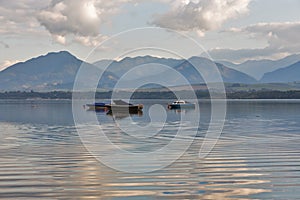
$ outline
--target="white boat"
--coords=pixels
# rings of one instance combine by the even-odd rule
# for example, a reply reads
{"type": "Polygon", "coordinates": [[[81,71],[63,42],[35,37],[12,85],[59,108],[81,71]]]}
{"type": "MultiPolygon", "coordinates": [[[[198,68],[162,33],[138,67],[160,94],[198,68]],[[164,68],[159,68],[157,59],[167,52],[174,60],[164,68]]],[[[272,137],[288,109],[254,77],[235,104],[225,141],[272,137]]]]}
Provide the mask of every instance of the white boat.
{"type": "Polygon", "coordinates": [[[195,108],[195,104],[193,103],[187,102],[189,101],[179,100],[175,100],[177,101],[172,102],[174,103],[168,104],[168,109],[178,109],[191,108],[195,108]]]}

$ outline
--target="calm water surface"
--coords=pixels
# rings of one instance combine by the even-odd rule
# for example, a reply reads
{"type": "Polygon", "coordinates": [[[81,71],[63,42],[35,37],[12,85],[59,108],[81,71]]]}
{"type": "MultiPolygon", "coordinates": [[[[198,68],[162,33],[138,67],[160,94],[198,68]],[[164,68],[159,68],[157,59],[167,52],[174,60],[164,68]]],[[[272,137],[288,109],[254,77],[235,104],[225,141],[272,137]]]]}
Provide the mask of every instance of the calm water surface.
{"type": "MultiPolygon", "coordinates": [[[[193,143],[183,156],[168,167],[155,172],[131,174],[117,171],[102,164],[91,155],[82,144],[74,126],[71,101],[47,101],[31,100],[24,101],[0,100],[0,198],[7,199],[26,198],[71,199],[300,199],[300,193],[300,101],[270,101],[266,100],[248,101],[228,101],[228,110],[224,130],[217,144],[209,156],[201,160],[198,155],[202,140],[210,119],[210,104],[205,102],[200,102],[201,121],[198,134],[193,143]]],[[[132,138],[120,132],[114,122],[114,118],[103,113],[97,113],[97,117],[102,123],[103,128],[110,139],[124,149],[134,152],[151,151],[167,144],[173,137],[182,115],[195,115],[196,110],[186,110],[181,112],[167,111],[167,124],[161,132],[148,140],[133,141],[132,138]]],[[[143,115],[133,115],[131,123],[146,125],[149,121],[148,109],[154,102],[146,101],[143,115]]],[[[128,116],[116,116],[120,122],[128,120],[128,116]]],[[[85,115],[95,115],[80,107],[85,115]]],[[[163,106],[168,102],[160,102],[163,106]]]]}

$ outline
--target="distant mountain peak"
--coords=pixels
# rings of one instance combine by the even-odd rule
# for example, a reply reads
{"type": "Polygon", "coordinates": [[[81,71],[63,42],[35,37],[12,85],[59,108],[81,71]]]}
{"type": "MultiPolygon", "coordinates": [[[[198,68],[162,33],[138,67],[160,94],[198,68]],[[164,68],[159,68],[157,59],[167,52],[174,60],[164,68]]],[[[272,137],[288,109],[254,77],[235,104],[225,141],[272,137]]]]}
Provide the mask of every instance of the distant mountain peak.
{"type": "Polygon", "coordinates": [[[300,76],[299,78],[300,70],[300,61],[297,62],[289,66],[278,69],[272,72],[266,73],[264,75],[262,79],[261,78],[261,82],[266,83],[284,83],[295,82],[300,81],[300,76]]]}
{"type": "Polygon", "coordinates": [[[69,52],[64,50],[62,51],[54,52],[50,52],[43,56],[43,57],[54,56],[66,57],[70,57],[78,59],[78,58],[69,52]]]}
{"type": "Polygon", "coordinates": [[[68,57],[73,59],[80,60],[77,58],[69,52],[67,51],[59,51],[57,52],[48,52],[47,54],[38,56],[22,62],[19,62],[5,69],[4,71],[7,70],[11,70],[13,67],[21,65],[25,63],[29,63],[36,62],[36,61],[40,62],[40,60],[44,59],[48,59],[50,57],[54,57],[58,58],[59,57],[66,58],[68,57]]]}
{"type": "Polygon", "coordinates": [[[64,50],[60,51],[49,52],[45,55],[56,55],[61,54],[64,55],[62,54],[68,55],[72,55],[69,51],[64,50]]]}
{"type": "Polygon", "coordinates": [[[235,64],[227,61],[218,61],[225,65],[229,67],[245,73],[254,77],[258,80],[262,78],[264,74],[279,69],[283,67],[289,66],[296,62],[300,61],[300,54],[294,54],[278,60],[263,59],[261,60],[248,60],[244,62],[239,64],[235,64]]]}
{"type": "MultiPolygon", "coordinates": [[[[0,90],[4,90],[8,91],[15,90],[45,90],[68,89],[72,89],[77,73],[82,64],[85,63],[85,66],[89,66],[91,70],[94,70],[93,77],[89,77],[89,81],[98,81],[97,73],[100,69],[93,65],[85,62],[77,58],[73,55],[67,51],[61,51],[57,52],[50,52],[45,55],[40,56],[31,59],[24,62],[15,64],[8,68],[0,72],[0,90]]],[[[105,87],[111,84],[115,84],[112,80],[116,80],[116,76],[111,73],[106,73],[103,77],[104,82],[103,86],[105,87]]],[[[82,85],[86,85],[83,82],[82,85]]]]}

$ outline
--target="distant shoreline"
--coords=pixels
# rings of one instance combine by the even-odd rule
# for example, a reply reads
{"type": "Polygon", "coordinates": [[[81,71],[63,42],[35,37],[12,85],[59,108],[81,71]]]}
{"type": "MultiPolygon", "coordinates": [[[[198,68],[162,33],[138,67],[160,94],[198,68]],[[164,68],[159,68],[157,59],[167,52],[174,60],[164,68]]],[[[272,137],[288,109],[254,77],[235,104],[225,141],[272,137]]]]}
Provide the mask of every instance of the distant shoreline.
{"type": "MultiPolygon", "coordinates": [[[[300,90],[280,91],[268,91],[261,90],[257,91],[229,91],[226,93],[227,99],[300,99],[300,90]]],[[[73,93],[70,91],[60,91],[40,92],[36,92],[32,91],[28,92],[22,91],[10,91],[8,92],[0,92],[0,99],[17,99],[24,100],[29,99],[33,100],[38,99],[72,99],[73,93]]],[[[173,92],[169,91],[139,91],[134,93],[131,97],[133,99],[177,99],[173,92]]],[[[110,91],[106,92],[97,92],[95,95],[96,99],[110,99],[113,92],[110,91]]],[[[210,99],[209,91],[204,91],[196,91],[197,99],[210,99]]],[[[75,95],[81,97],[81,99],[86,99],[84,98],[92,93],[86,92],[80,92],[75,95]]],[[[187,95],[187,91],[180,91],[177,93],[185,97],[186,99],[190,99],[194,97],[192,97],[187,95]]]]}

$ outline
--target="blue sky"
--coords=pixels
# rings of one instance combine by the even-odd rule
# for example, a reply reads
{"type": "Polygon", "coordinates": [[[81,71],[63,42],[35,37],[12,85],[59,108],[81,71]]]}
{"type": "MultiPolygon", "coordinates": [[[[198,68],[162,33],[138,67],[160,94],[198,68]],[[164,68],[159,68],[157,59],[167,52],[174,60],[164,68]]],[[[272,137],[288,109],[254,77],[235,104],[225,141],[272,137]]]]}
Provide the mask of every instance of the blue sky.
{"type": "MultiPolygon", "coordinates": [[[[132,29],[146,27],[154,27],[167,28],[185,34],[198,42],[206,49],[214,60],[228,60],[234,62],[240,62],[250,59],[260,59],[264,58],[275,59],[300,52],[300,16],[299,12],[300,0],[172,0],[155,0],[151,1],[137,0],[117,0],[113,1],[95,0],[48,0],[38,1],[30,0],[8,1],[0,0],[0,70],[14,63],[54,51],[66,50],[82,59],[86,58],[93,49],[99,44],[114,35],[132,29]]],[[[162,42],[162,38],[168,37],[170,50],[180,48],[184,41],[166,31],[160,31],[161,37],[157,37],[157,43],[162,42]]],[[[128,42],[122,42],[120,46],[116,45],[120,52],[126,51],[128,45],[135,42],[134,37],[137,32],[132,31],[133,36],[128,42]]],[[[108,48],[101,49],[101,58],[107,58],[114,59],[115,54],[108,48]]],[[[180,51],[187,57],[197,55],[200,53],[192,49],[186,48],[180,51]]]]}

